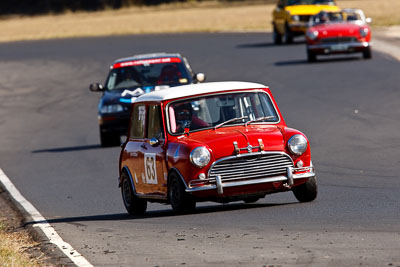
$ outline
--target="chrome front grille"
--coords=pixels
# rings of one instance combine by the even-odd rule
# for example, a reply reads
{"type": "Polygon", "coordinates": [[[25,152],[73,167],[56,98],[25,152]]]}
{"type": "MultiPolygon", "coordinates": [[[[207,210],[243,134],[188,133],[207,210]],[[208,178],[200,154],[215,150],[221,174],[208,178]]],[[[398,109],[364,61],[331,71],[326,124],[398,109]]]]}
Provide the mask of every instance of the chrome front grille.
{"type": "Polygon", "coordinates": [[[239,180],[266,178],[281,175],[287,175],[287,167],[293,167],[293,162],[287,154],[283,153],[262,153],[241,155],[240,157],[230,157],[217,161],[210,169],[208,177],[211,181],[216,179],[217,176],[221,176],[222,181],[225,182],[239,180]]]}
{"type": "Polygon", "coordinates": [[[346,43],[357,42],[357,38],[355,37],[330,37],[326,38],[322,38],[320,39],[321,43],[346,43]]]}

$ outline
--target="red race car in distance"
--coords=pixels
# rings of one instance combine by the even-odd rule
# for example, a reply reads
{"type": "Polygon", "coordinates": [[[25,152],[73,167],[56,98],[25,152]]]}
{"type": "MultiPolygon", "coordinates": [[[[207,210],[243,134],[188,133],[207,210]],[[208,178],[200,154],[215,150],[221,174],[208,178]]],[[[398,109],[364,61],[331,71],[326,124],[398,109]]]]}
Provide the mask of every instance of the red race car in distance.
{"type": "Polygon", "coordinates": [[[344,9],[339,12],[332,12],[322,11],[310,19],[310,26],[306,32],[307,52],[308,61],[313,62],[317,60],[317,55],[343,54],[354,53],[362,53],[364,59],[368,59],[372,57],[371,48],[371,30],[368,23],[372,22],[370,18],[366,18],[362,10],[356,9],[344,9]]]}

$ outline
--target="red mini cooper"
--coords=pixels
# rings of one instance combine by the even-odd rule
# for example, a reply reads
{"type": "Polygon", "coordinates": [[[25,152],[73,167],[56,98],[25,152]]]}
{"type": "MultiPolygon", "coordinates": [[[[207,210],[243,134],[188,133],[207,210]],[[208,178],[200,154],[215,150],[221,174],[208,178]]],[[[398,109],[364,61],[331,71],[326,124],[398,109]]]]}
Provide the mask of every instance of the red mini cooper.
{"type": "Polygon", "coordinates": [[[148,202],[170,203],[174,211],[185,212],[193,210],[199,201],[214,201],[223,203],[240,200],[249,203],[254,202],[268,194],[291,190],[300,202],[313,201],[317,196],[317,186],[314,168],[312,164],[309,143],[304,134],[297,130],[287,127],[268,87],[260,84],[241,82],[219,82],[189,85],[156,91],[138,97],[133,104],[129,133],[126,141],[122,146],[119,165],[119,183],[125,207],[130,214],[143,214],[146,210],[148,202]]]}
{"type": "Polygon", "coordinates": [[[307,53],[308,61],[312,62],[316,61],[318,55],[344,54],[353,53],[362,53],[364,59],[368,59],[372,57],[371,48],[371,30],[368,24],[372,21],[371,18],[366,18],[362,10],[358,9],[344,9],[339,12],[332,12],[322,11],[311,18],[309,27],[306,33],[307,47],[307,53]]]}

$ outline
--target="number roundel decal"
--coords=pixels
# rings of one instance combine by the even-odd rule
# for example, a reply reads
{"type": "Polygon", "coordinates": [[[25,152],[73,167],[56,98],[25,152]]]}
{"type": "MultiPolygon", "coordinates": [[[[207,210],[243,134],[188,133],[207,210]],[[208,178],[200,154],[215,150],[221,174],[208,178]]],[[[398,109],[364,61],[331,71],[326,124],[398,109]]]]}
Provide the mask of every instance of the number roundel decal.
{"type": "Polygon", "coordinates": [[[146,183],[151,184],[157,184],[157,180],[156,161],[156,154],[154,153],[145,153],[144,160],[145,169],[146,183]]]}

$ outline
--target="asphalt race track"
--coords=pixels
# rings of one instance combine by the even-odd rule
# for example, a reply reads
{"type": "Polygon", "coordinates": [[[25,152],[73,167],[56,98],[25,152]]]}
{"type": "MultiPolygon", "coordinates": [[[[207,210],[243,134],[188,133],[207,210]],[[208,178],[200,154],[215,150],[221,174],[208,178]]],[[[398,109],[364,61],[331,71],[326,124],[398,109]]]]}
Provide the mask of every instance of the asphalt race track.
{"type": "Polygon", "coordinates": [[[155,35],[59,40],[0,44],[0,166],[20,191],[42,214],[65,240],[81,253],[93,266],[279,266],[400,266],[400,179],[399,174],[400,126],[400,63],[389,56],[375,52],[372,60],[364,60],[358,55],[327,57],[314,64],[307,63],[304,43],[300,41],[292,45],[275,46],[271,42],[271,36],[263,33],[243,34],[226,33],[222,34],[195,34],[155,35]],[[141,217],[129,217],[125,211],[117,184],[119,147],[100,148],[99,141],[96,110],[100,94],[89,92],[88,85],[92,82],[104,82],[109,66],[115,59],[135,54],[161,51],[181,53],[187,57],[195,71],[206,73],[207,81],[238,80],[257,82],[269,85],[288,125],[304,132],[310,138],[313,161],[318,175],[319,193],[317,200],[311,203],[298,203],[291,192],[269,196],[253,204],[233,203],[224,205],[210,202],[200,204],[196,212],[189,215],[173,215],[170,206],[150,203],[148,215],[141,217]]]}

